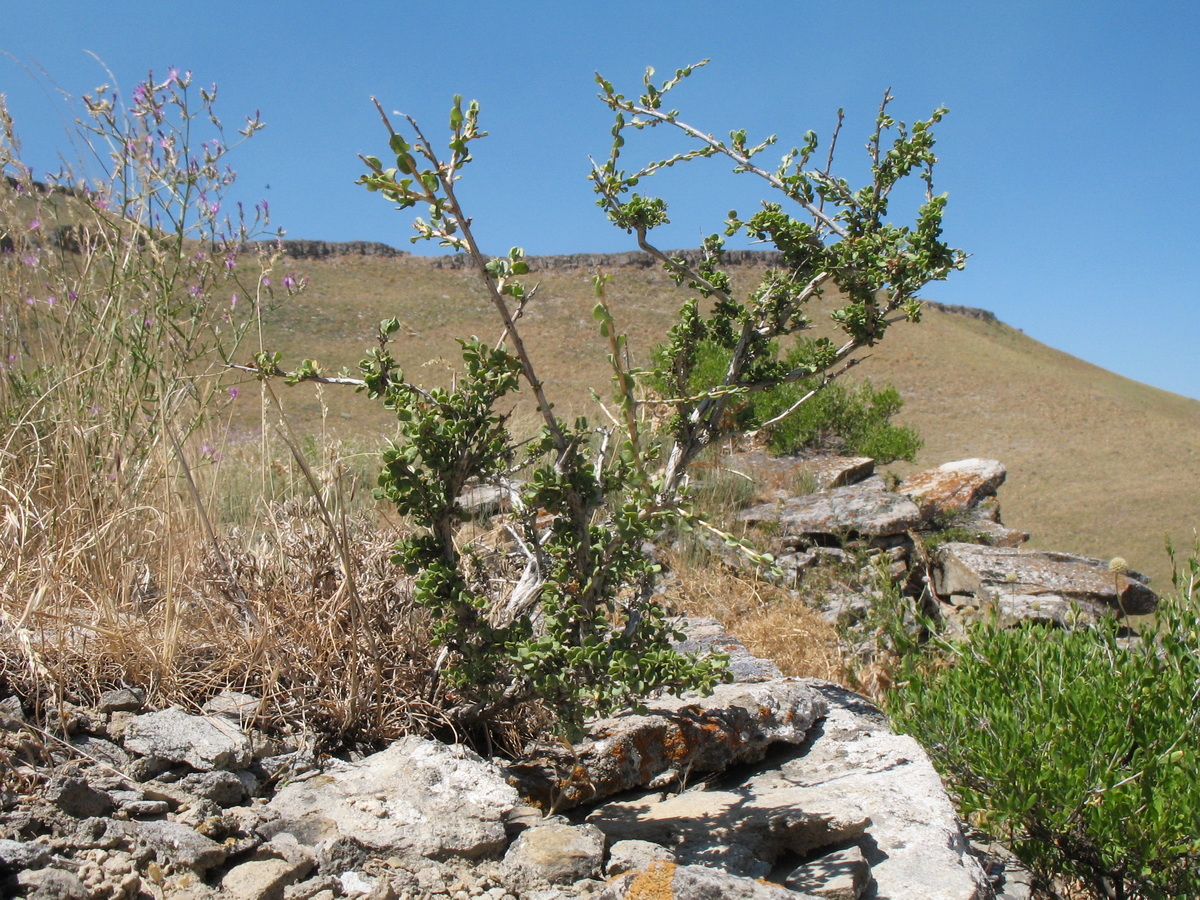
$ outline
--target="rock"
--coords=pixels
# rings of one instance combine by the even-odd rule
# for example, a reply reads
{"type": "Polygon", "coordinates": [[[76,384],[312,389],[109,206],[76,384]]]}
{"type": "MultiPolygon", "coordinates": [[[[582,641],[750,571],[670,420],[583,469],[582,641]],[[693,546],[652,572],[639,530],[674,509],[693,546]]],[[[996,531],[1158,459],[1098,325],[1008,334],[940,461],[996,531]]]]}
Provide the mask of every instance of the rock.
{"type": "Polygon", "coordinates": [[[897,492],[913,499],[919,506],[926,520],[942,515],[971,510],[985,498],[994,496],[1006,477],[1006,467],[997,460],[973,458],[947,463],[911,476],[897,487],[897,492]]]}
{"type": "Polygon", "coordinates": [[[120,688],[105,692],[100,699],[96,710],[103,714],[110,714],[114,712],[140,712],[145,702],[145,692],[140,688],[120,688]]]}
{"type": "Polygon", "coordinates": [[[1083,556],[1022,548],[991,547],[962,543],[947,543],[938,548],[934,555],[934,589],[940,595],[971,594],[981,607],[995,606],[1005,615],[1018,616],[1022,607],[1054,620],[1068,615],[1071,603],[1076,603],[1089,615],[1140,615],[1153,612],[1159,599],[1146,585],[1146,577],[1131,571],[1111,571],[1104,561],[1083,556]]]}
{"type": "Polygon", "coordinates": [[[830,900],[859,900],[871,882],[870,866],[859,847],[854,846],[831,852],[796,868],[785,879],[784,886],[794,891],[804,892],[830,900]]]}
{"type": "Polygon", "coordinates": [[[605,873],[610,876],[620,875],[633,870],[646,868],[652,861],[675,862],[676,858],[674,853],[665,847],[651,842],[639,840],[620,840],[611,846],[605,873]]]}
{"type": "Polygon", "coordinates": [[[524,830],[510,847],[504,861],[515,869],[527,871],[549,884],[569,884],[581,879],[599,877],[604,859],[605,834],[593,825],[576,826],[559,824],[547,824],[524,830]]]}
{"type": "Polygon", "coordinates": [[[141,715],[131,720],[126,727],[124,741],[125,749],[143,756],[174,763],[185,763],[200,771],[243,768],[251,762],[252,752],[250,741],[240,730],[225,719],[189,715],[175,708],[141,715]]]}
{"type": "Polygon", "coordinates": [[[91,786],[85,777],[57,775],[50,779],[44,790],[45,799],[66,814],[80,819],[103,816],[113,808],[113,800],[108,794],[91,786]]]}
{"type": "Polygon", "coordinates": [[[50,850],[44,845],[36,842],[24,842],[5,839],[0,839],[0,870],[6,869],[12,871],[42,868],[50,862],[51,856],[50,850]]]}
{"type": "Polygon", "coordinates": [[[792,495],[813,490],[822,490],[859,483],[874,474],[874,460],[866,457],[845,457],[833,455],[809,456],[777,456],[761,450],[729,454],[719,458],[715,465],[721,469],[743,475],[751,479],[762,494],[792,495]]]}
{"type": "Polygon", "coordinates": [[[169,821],[130,821],[124,824],[126,834],[153,852],[160,863],[196,870],[206,870],[219,865],[226,860],[228,853],[225,847],[185,825],[169,821]]]}
{"type": "Polygon", "coordinates": [[[131,758],[121,747],[111,741],[91,735],[83,734],[71,738],[70,743],[81,756],[122,772],[129,765],[131,758]]]}
{"type": "Polygon", "coordinates": [[[13,695],[0,699],[0,730],[17,731],[26,721],[24,713],[19,697],[13,695]]]}
{"type": "Polygon", "coordinates": [[[476,484],[469,487],[458,497],[456,502],[466,515],[477,518],[486,518],[497,514],[505,510],[510,504],[513,486],[490,484],[476,484]]]}
{"type": "Polygon", "coordinates": [[[810,895],[794,892],[777,885],[768,884],[701,866],[681,866],[670,862],[654,861],[644,868],[626,874],[612,881],[596,900],[697,900],[715,900],[803,900],[810,895]]]}
{"type": "Polygon", "coordinates": [[[953,806],[924,750],[910,736],[891,733],[886,717],[863,698],[831,683],[812,681],[812,686],[826,698],[829,712],[810,743],[801,749],[787,751],[791,759],[781,759],[776,770],[760,776],[769,783],[771,779],[837,798],[853,797],[872,821],[860,845],[870,866],[878,897],[893,900],[983,900],[991,895],[987,880],[964,838],[953,806]]]}
{"type": "Polygon", "coordinates": [[[24,871],[18,874],[17,883],[22,891],[21,895],[27,900],[90,900],[91,894],[87,887],[75,874],[60,869],[47,868],[34,871],[24,871]]]}
{"type": "Polygon", "coordinates": [[[752,525],[771,524],[779,526],[786,545],[826,537],[833,537],[844,540],[853,537],[876,537],[899,534],[919,526],[923,518],[920,510],[908,497],[886,490],[880,478],[874,477],[859,484],[758,505],[738,514],[740,520],[752,525]]]}
{"type": "Polygon", "coordinates": [[[646,702],[644,713],[629,713],[597,721],[590,726],[585,739],[569,750],[549,746],[541,758],[520,761],[505,770],[525,795],[546,808],[568,809],[581,803],[640,787],[662,787],[700,774],[720,771],[733,764],[760,761],[775,742],[802,743],[814,721],[825,713],[824,699],[806,683],[788,678],[757,683],[717,685],[710,697],[667,697],[646,702]],[[573,773],[564,783],[559,773],[573,773]]]}
{"type": "Polygon", "coordinates": [[[246,861],[232,867],[220,880],[220,886],[233,900],[283,900],[285,888],[304,879],[313,867],[313,861],[301,859],[291,860],[274,858],[246,861]]]}
{"type": "Polygon", "coordinates": [[[782,672],[772,661],[753,656],[741,641],[728,633],[720,622],[711,618],[686,618],[680,625],[686,636],[684,640],[673,644],[674,649],[681,653],[698,653],[704,655],[715,651],[728,655],[730,671],[734,682],[741,683],[760,682],[782,678],[782,672]]]}
{"type": "Polygon", "coordinates": [[[434,859],[475,858],[498,854],[506,844],[504,816],[520,803],[516,791],[505,782],[498,769],[462,746],[448,746],[417,737],[408,737],[357,763],[337,763],[319,775],[284,786],[266,806],[279,820],[271,825],[272,832],[291,831],[304,843],[315,844],[345,836],[373,850],[399,855],[417,855],[434,859]]]}
{"type": "Polygon", "coordinates": [[[241,803],[247,795],[246,789],[238,775],[227,771],[213,771],[192,773],[183,777],[178,783],[180,787],[200,797],[210,800],[222,807],[230,807],[241,803]]]}
{"type": "Polygon", "coordinates": [[[765,875],[785,852],[802,857],[816,849],[862,836],[871,820],[854,801],[794,786],[784,787],[751,779],[727,790],[696,790],[664,797],[657,793],[603,804],[588,815],[587,820],[601,829],[612,841],[641,840],[669,847],[681,861],[722,868],[732,874],[755,877],[765,875]]]}

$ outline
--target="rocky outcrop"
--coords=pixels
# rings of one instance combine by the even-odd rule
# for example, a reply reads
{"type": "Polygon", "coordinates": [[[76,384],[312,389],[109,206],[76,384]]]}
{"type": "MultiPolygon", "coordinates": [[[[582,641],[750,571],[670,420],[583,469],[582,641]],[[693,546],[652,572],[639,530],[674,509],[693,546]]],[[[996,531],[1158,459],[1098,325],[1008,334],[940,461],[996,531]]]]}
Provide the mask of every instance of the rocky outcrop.
{"type": "Polygon", "coordinates": [[[1158,601],[1145,576],[1118,566],[1115,570],[1102,560],[1070,554],[1028,549],[984,546],[967,543],[948,543],[937,549],[935,556],[933,585],[939,596],[954,605],[996,610],[1007,623],[1027,617],[1065,626],[1079,616],[1089,621],[1101,616],[1143,615],[1154,611],[1158,601]]]}
{"type": "Polygon", "coordinates": [[[780,546],[790,548],[827,537],[845,541],[860,537],[873,538],[901,534],[918,527],[923,521],[921,510],[907,497],[886,489],[882,479],[873,477],[855,485],[827,490],[757,505],[739,514],[739,520],[750,525],[769,524],[778,528],[781,536],[780,546]]]}
{"type": "MultiPolygon", "coordinates": [[[[826,699],[827,712],[803,745],[781,748],[748,774],[732,773],[676,794],[646,793],[596,806],[586,817],[614,840],[642,840],[668,847],[677,863],[712,867],[748,882],[760,877],[819,896],[830,886],[816,876],[823,870],[843,891],[849,883],[856,898],[873,889],[874,896],[918,900],[990,897],[990,889],[963,836],[954,811],[926,754],[912,738],[891,733],[884,716],[860,697],[830,683],[807,682],[826,699]]],[[[652,871],[652,862],[639,871],[652,871]]]]}
{"type": "Polygon", "coordinates": [[[326,241],[294,239],[285,239],[279,243],[283,252],[286,257],[301,259],[321,259],[337,256],[356,255],[389,258],[411,255],[381,242],[365,241],[332,242],[326,241]]]}
{"type": "MultiPolygon", "coordinates": [[[[532,271],[591,269],[599,268],[607,270],[623,268],[647,269],[661,267],[661,262],[640,250],[620,253],[598,254],[590,253],[526,257],[532,271]]],[[[783,257],[776,251],[742,250],[726,250],[723,259],[723,264],[730,267],[756,265],[768,266],[778,264],[783,257]]],[[[465,269],[471,265],[464,254],[456,254],[431,258],[431,265],[437,268],[454,269],[465,269]]],[[[683,259],[688,265],[697,265],[704,257],[699,249],[665,251],[668,256],[683,259]]]]}
{"type": "MultiPolygon", "coordinates": [[[[805,573],[831,563],[844,569],[867,557],[860,581],[869,584],[878,565],[927,614],[942,620],[957,634],[970,622],[993,615],[1005,626],[1029,620],[1069,627],[1105,616],[1143,615],[1153,611],[1158,602],[1145,577],[1088,557],[1019,548],[1030,536],[1002,524],[997,493],[1007,474],[1004,466],[997,460],[967,458],[914,474],[891,490],[877,475],[853,483],[794,495],[775,486],[773,498],[740,512],[739,520],[761,529],[758,544],[775,555],[777,570],[789,586],[799,584],[805,573]]],[[[812,460],[779,458],[766,462],[756,454],[736,454],[721,462],[720,467],[766,473],[768,485],[799,484],[811,469],[812,460]]],[[[863,594],[825,592],[805,598],[841,626],[866,618],[873,602],[867,588],[863,594]]],[[[736,554],[713,548],[730,565],[752,565],[736,554]]],[[[828,465],[832,472],[861,471],[838,459],[828,465]]],[[[873,653],[866,643],[853,651],[861,657],[873,653]]]]}
{"type": "Polygon", "coordinates": [[[761,761],[770,746],[776,742],[802,743],[813,723],[825,713],[825,702],[811,687],[794,679],[778,679],[751,683],[718,684],[710,696],[665,697],[647,702],[644,711],[599,720],[591,725],[584,740],[570,748],[546,747],[540,755],[509,766],[506,772],[522,792],[544,808],[562,810],[635,788],[663,788],[738,764],[761,761]]]}
{"type": "Polygon", "coordinates": [[[923,517],[928,521],[935,517],[965,512],[976,508],[983,499],[994,497],[1006,478],[1006,468],[997,460],[972,458],[944,464],[912,476],[904,481],[896,488],[896,492],[908,497],[918,504],[923,517]]]}

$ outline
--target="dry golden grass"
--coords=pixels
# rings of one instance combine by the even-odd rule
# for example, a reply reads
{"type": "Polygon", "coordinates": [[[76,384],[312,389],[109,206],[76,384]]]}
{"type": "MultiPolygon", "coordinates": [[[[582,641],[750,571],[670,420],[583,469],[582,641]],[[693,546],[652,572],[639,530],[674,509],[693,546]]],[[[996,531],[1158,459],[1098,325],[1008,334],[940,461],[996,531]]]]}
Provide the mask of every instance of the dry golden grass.
{"type": "Polygon", "coordinates": [[[668,591],[667,602],[674,611],[717,619],[755,655],[773,660],[787,676],[820,678],[846,684],[848,677],[836,630],[796,596],[776,586],[734,573],[715,563],[698,566],[677,561],[673,568],[679,579],[668,591]]]}

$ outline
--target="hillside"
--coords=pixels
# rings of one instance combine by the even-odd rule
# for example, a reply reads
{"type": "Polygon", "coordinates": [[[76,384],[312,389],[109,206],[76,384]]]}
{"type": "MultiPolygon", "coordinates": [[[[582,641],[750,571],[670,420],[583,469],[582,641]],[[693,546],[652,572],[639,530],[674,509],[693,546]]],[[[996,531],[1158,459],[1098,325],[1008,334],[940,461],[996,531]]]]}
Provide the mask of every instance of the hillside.
{"type": "MultiPolygon", "coordinates": [[[[1131,381],[1050,348],[993,319],[930,307],[920,325],[898,325],[852,377],[894,382],[907,402],[901,420],[918,428],[927,443],[917,463],[925,466],[967,456],[996,457],[1007,465],[1010,478],[1001,492],[1006,523],[1033,533],[1032,545],[1107,557],[1121,555],[1165,590],[1169,573],[1163,539],[1168,532],[1178,546],[1191,546],[1193,529],[1200,526],[1200,402],[1131,381]]],[[[263,346],[283,352],[286,365],[313,356],[333,370],[354,365],[369,347],[375,322],[397,315],[411,332],[399,340],[394,351],[411,376],[425,383],[446,381],[457,356],[454,337],[475,334],[490,339],[499,333],[487,300],[473,274],[448,260],[338,252],[339,247],[311,242],[305,257],[285,260],[288,267],[312,280],[307,291],[266,317],[263,346]]],[[[630,347],[642,360],[671,321],[681,294],[659,269],[645,266],[638,255],[559,257],[536,261],[536,278],[541,286],[526,314],[527,339],[560,412],[589,411],[589,389],[607,384],[607,364],[590,315],[593,299],[590,277],[598,263],[613,275],[608,297],[618,321],[630,334],[630,347]]],[[[387,416],[352,392],[301,386],[283,397],[295,428],[320,429],[325,402],[325,427],[342,436],[355,435],[370,439],[387,432],[387,416]]],[[[749,256],[733,269],[735,280],[747,283],[762,269],[762,257],[749,256]]],[[[246,402],[234,423],[240,429],[254,428],[258,413],[246,402]]]]}

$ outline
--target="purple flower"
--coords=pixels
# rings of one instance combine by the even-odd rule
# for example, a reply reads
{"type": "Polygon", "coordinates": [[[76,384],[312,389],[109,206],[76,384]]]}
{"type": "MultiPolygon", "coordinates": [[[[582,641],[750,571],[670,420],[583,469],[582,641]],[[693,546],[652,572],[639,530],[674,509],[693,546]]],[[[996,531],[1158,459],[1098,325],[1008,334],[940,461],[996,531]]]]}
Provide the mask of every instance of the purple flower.
{"type": "Polygon", "coordinates": [[[238,300],[238,296],[236,292],[231,295],[230,307],[233,308],[237,306],[238,300]]]}
{"type": "Polygon", "coordinates": [[[231,401],[236,399],[239,393],[239,389],[236,387],[230,387],[229,392],[231,401]]]}
{"type": "Polygon", "coordinates": [[[165,84],[170,85],[179,81],[179,70],[175,67],[169,67],[165,84]]]}
{"type": "Polygon", "coordinates": [[[269,288],[271,285],[271,280],[268,276],[263,276],[261,280],[262,285],[269,288]]]}
{"type": "Polygon", "coordinates": [[[283,284],[286,288],[290,290],[296,287],[297,283],[296,279],[290,273],[285,276],[283,280],[283,284]]]}
{"type": "Polygon", "coordinates": [[[30,221],[28,226],[29,230],[34,231],[39,231],[41,228],[41,223],[39,218],[35,218],[30,221]]]}

